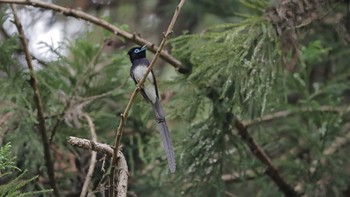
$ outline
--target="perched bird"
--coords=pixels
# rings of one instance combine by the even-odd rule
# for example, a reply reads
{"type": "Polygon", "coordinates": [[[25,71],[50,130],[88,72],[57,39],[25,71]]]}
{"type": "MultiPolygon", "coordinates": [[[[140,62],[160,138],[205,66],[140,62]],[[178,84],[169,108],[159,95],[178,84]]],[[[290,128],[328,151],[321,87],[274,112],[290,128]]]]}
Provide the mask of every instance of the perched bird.
{"type": "MultiPolygon", "coordinates": [[[[148,75],[145,82],[142,86],[140,90],[141,94],[147,102],[151,103],[154,113],[156,121],[158,125],[164,148],[166,152],[169,168],[172,173],[174,173],[176,169],[175,156],[173,148],[169,130],[165,119],[165,115],[160,103],[156,79],[152,70],[148,75]]],[[[137,47],[131,48],[128,52],[129,57],[132,64],[130,71],[130,75],[136,84],[142,79],[146,72],[150,63],[146,58],[146,51],[147,47],[146,45],[142,47],[137,47]]]]}

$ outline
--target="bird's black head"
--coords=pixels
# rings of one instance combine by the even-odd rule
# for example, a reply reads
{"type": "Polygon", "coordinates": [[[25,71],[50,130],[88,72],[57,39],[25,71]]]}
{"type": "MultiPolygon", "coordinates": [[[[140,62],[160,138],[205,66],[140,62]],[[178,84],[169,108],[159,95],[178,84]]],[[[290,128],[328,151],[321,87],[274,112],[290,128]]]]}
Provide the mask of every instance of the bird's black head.
{"type": "Polygon", "coordinates": [[[131,48],[128,52],[129,58],[130,56],[130,60],[132,63],[135,59],[146,58],[146,51],[147,47],[146,45],[142,47],[135,47],[131,48]]]}

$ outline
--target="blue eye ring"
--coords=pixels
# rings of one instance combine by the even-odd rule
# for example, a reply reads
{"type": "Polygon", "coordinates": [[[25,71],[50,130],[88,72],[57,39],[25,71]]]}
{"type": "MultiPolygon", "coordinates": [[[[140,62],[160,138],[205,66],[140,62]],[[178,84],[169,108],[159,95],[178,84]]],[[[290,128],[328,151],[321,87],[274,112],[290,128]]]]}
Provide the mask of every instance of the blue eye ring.
{"type": "Polygon", "coordinates": [[[135,53],[139,53],[141,51],[139,49],[135,49],[134,52],[135,53]]]}

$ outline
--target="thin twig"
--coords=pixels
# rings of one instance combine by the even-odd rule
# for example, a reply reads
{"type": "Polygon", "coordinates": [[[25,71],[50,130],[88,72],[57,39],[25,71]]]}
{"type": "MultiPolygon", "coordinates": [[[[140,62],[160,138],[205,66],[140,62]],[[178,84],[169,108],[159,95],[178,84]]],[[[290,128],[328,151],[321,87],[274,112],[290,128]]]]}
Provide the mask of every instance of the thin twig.
{"type": "Polygon", "coordinates": [[[332,106],[321,106],[317,108],[315,108],[307,107],[299,109],[293,110],[295,111],[290,110],[280,111],[265,115],[261,117],[257,118],[253,120],[246,120],[241,122],[247,127],[255,126],[255,125],[272,121],[276,119],[284,118],[298,114],[301,112],[317,112],[336,113],[345,113],[350,111],[350,107],[348,106],[340,106],[336,107],[332,106]]]}
{"type": "Polygon", "coordinates": [[[237,195],[230,193],[232,192],[225,191],[225,194],[230,197],[237,197],[237,195]]]}
{"type": "Polygon", "coordinates": [[[350,131],[349,131],[344,135],[346,136],[340,136],[336,137],[334,141],[329,145],[329,147],[324,150],[323,153],[325,156],[329,156],[333,154],[340,149],[340,148],[348,143],[349,143],[350,139],[350,131]]]}
{"type": "MultiPolygon", "coordinates": [[[[79,10],[63,7],[58,5],[37,0],[0,0],[0,3],[10,3],[28,5],[35,7],[39,7],[52,10],[67,16],[85,20],[103,28],[110,31],[116,35],[122,37],[135,43],[141,45],[147,45],[149,50],[155,54],[159,49],[156,45],[142,38],[134,33],[130,33],[117,27],[106,21],[91,15],[79,10]]],[[[160,51],[160,57],[174,67],[178,72],[182,74],[186,74],[190,73],[190,69],[184,67],[181,62],[172,56],[166,51],[160,51]]]]}
{"type": "Polygon", "coordinates": [[[99,50],[91,60],[86,67],[86,69],[82,75],[82,76],[78,81],[74,87],[64,107],[60,113],[59,112],[59,116],[51,132],[50,143],[51,143],[59,126],[62,122],[67,110],[71,107],[72,101],[75,96],[77,92],[80,87],[88,77],[89,75],[89,70],[93,68],[101,54],[103,49],[101,46],[99,50]]]}
{"type": "MultiPolygon", "coordinates": [[[[81,197],[85,197],[87,193],[88,188],[93,174],[96,162],[97,152],[93,151],[91,154],[91,158],[89,167],[87,175],[86,175],[82,190],[80,196],[81,197]]],[[[86,113],[82,114],[88,123],[91,135],[91,140],[92,142],[96,142],[97,141],[97,137],[94,124],[91,117],[86,113]]]]}
{"type": "Polygon", "coordinates": [[[289,197],[300,196],[286,181],[282,178],[279,172],[275,166],[273,165],[271,160],[255,141],[249,134],[247,129],[237,118],[234,122],[234,125],[238,131],[239,134],[244,141],[248,146],[253,154],[264,164],[267,166],[266,172],[265,173],[275,182],[278,187],[284,194],[284,195],[289,197]]]}
{"type": "MultiPolygon", "coordinates": [[[[350,123],[346,123],[344,126],[344,131],[343,135],[336,137],[335,138],[326,149],[323,150],[323,157],[310,161],[310,167],[308,171],[309,172],[309,176],[313,176],[317,173],[319,168],[326,167],[328,159],[332,160],[332,155],[338,151],[344,146],[349,143],[350,139],[350,123]]],[[[295,187],[295,189],[300,191],[301,192],[305,191],[305,183],[303,182],[298,182],[295,187]]],[[[328,181],[326,179],[329,179],[324,177],[317,181],[318,184],[328,181]]],[[[317,192],[318,190],[314,191],[317,192]]]]}
{"type": "Polygon", "coordinates": [[[21,24],[17,15],[16,7],[11,3],[11,8],[13,12],[14,18],[14,22],[17,28],[21,42],[22,44],[29,70],[31,79],[30,80],[30,85],[32,86],[34,93],[34,101],[37,109],[38,123],[39,129],[43,143],[45,162],[49,179],[50,184],[56,197],[60,196],[59,192],[54,175],[54,167],[50,151],[50,147],[47,135],[43,110],[43,106],[40,94],[38,85],[38,81],[35,76],[32,63],[32,58],[29,52],[28,48],[28,44],[23,30],[21,24]]]}
{"type": "Polygon", "coordinates": [[[44,67],[49,67],[48,63],[43,60],[38,58],[33,55],[32,54],[32,59],[37,61],[38,63],[44,67]]]}
{"type": "Polygon", "coordinates": [[[244,180],[244,181],[254,179],[260,177],[261,174],[264,174],[264,168],[259,168],[257,169],[249,169],[242,172],[234,172],[227,174],[225,174],[221,175],[221,180],[225,181],[226,182],[233,182],[237,181],[244,180]]]}
{"type": "Polygon", "coordinates": [[[117,153],[119,149],[120,144],[123,133],[126,120],[128,116],[128,113],[135,98],[137,94],[142,86],[155,63],[160,54],[162,49],[166,42],[168,37],[172,32],[174,25],[182,7],[185,2],[185,0],[181,0],[177,7],[176,8],[175,12],[166,32],[165,34],[164,32],[163,38],[146,72],[143,77],[138,83],[134,91],[131,96],[127,105],[123,113],[120,117],[121,117],[120,122],[118,127],[114,145],[114,152],[111,165],[110,182],[110,196],[114,196],[113,192],[114,171],[117,160],[117,153]]]}
{"type": "MultiPolygon", "coordinates": [[[[94,101],[113,94],[114,93],[119,90],[126,84],[127,80],[125,82],[116,88],[107,92],[97,95],[86,97],[76,99],[79,100],[74,103],[74,104],[79,103],[77,104],[82,104],[86,105],[94,101]]],[[[55,117],[60,118],[60,117],[65,115],[65,112],[60,112],[58,113],[46,115],[45,116],[44,115],[45,119],[57,118],[55,117]]]]}

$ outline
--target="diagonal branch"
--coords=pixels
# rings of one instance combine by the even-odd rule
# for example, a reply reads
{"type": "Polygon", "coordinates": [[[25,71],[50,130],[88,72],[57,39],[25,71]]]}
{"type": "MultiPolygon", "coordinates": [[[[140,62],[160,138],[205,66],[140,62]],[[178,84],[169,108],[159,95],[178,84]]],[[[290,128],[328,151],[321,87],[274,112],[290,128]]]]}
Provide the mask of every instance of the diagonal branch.
{"type": "Polygon", "coordinates": [[[234,125],[238,131],[239,134],[244,141],[249,147],[251,151],[261,162],[267,166],[267,168],[265,172],[275,183],[284,194],[285,196],[289,197],[300,196],[281,176],[279,172],[275,166],[273,165],[271,160],[255,141],[249,134],[247,129],[237,118],[234,122],[234,125]]]}
{"type": "Polygon", "coordinates": [[[121,119],[117,130],[117,134],[115,140],[114,149],[114,153],[112,159],[111,167],[110,180],[110,196],[114,196],[113,193],[113,186],[115,165],[117,164],[117,153],[119,149],[120,144],[123,133],[126,120],[128,116],[128,113],[135,98],[137,94],[142,86],[155,63],[157,59],[160,55],[161,51],[167,40],[167,39],[172,32],[174,25],[182,7],[185,2],[185,0],[181,0],[177,7],[176,8],[175,12],[166,32],[163,36],[164,36],[147,70],[143,77],[136,86],[136,88],[132,94],[123,114],[121,114],[121,119]]]}
{"type": "Polygon", "coordinates": [[[49,181],[52,188],[56,197],[60,196],[59,192],[54,175],[54,166],[52,160],[48,138],[45,124],[45,120],[43,112],[43,106],[40,94],[38,85],[38,81],[35,77],[32,62],[32,58],[29,52],[28,48],[28,44],[23,30],[21,24],[17,15],[16,7],[11,3],[11,8],[13,12],[14,18],[14,22],[17,28],[19,35],[23,48],[30,73],[31,78],[30,79],[30,85],[32,86],[34,94],[34,101],[37,109],[38,123],[39,129],[43,143],[44,154],[47,171],[49,177],[49,181]]]}
{"type": "MultiPolygon", "coordinates": [[[[118,36],[122,37],[135,43],[141,45],[147,45],[149,50],[154,53],[158,51],[160,47],[156,46],[155,44],[148,41],[133,33],[128,32],[117,27],[106,21],[91,15],[79,10],[68,8],[54,4],[41,1],[37,0],[0,0],[0,3],[10,3],[26,5],[48,9],[58,12],[66,16],[70,16],[78,19],[82,19],[86,21],[90,22],[107,30],[108,30],[118,36]]],[[[190,73],[190,69],[184,67],[181,62],[172,56],[168,52],[160,50],[160,57],[167,62],[173,66],[178,72],[182,74],[186,74],[190,73]]]]}

